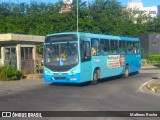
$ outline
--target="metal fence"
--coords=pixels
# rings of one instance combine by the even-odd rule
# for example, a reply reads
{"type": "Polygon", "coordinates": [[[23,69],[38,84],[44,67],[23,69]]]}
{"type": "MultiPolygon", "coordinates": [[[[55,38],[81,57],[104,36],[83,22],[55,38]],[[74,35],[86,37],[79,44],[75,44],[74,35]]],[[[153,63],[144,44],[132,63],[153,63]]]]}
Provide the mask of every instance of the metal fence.
{"type": "Polygon", "coordinates": [[[17,68],[17,60],[4,60],[4,64],[6,65],[10,65],[14,67],[15,68],[17,68]]]}
{"type": "Polygon", "coordinates": [[[28,73],[26,74],[30,74],[34,73],[34,66],[35,68],[34,64],[34,60],[21,60],[21,69],[22,71],[28,73]]]}

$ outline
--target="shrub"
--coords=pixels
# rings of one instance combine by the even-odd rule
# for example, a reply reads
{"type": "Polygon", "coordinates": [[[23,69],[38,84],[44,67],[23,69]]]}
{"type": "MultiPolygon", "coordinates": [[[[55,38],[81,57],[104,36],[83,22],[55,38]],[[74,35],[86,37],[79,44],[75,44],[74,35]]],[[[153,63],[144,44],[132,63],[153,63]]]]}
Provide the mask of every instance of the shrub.
{"type": "Polygon", "coordinates": [[[20,80],[22,76],[22,74],[12,66],[0,66],[0,80],[6,81],[13,80],[20,80]]]}
{"type": "Polygon", "coordinates": [[[148,56],[148,62],[155,63],[160,63],[160,54],[152,54],[148,56]]]}

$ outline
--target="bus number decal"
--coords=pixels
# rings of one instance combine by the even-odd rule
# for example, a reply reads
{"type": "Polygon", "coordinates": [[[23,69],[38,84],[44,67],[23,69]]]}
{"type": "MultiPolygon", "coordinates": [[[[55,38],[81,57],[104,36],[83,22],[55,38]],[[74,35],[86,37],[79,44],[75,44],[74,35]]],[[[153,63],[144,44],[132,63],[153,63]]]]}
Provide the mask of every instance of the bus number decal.
{"type": "Polygon", "coordinates": [[[100,59],[94,59],[95,64],[96,63],[100,62],[100,59]]]}

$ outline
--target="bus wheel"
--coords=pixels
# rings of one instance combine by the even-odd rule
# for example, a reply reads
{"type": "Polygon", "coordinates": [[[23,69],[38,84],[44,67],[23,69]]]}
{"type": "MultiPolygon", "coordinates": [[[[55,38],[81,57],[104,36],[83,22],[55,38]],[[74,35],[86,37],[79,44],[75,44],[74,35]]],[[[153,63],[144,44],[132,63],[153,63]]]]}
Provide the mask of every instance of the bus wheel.
{"type": "Polygon", "coordinates": [[[123,74],[123,78],[125,78],[129,77],[129,68],[130,67],[126,66],[124,76],[123,74]]]}
{"type": "Polygon", "coordinates": [[[94,71],[93,77],[93,81],[91,81],[91,85],[96,85],[98,82],[98,72],[96,71],[94,71]]]}

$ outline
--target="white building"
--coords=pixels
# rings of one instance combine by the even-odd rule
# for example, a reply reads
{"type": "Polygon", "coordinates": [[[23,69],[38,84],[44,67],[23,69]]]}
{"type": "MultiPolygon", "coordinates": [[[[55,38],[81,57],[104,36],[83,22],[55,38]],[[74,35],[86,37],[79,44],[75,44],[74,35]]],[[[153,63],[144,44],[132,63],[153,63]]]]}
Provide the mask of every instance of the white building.
{"type": "Polygon", "coordinates": [[[141,0],[132,0],[132,2],[128,2],[127,7],[127,9],[131,9],[143,11],[147,14],[151,16],[152,17],[157,17],[155,16],[160,15],[160,6],[155,6],[147,7],[143,7],[143,4],[141,0]]]}
{"type": "Polygon", "coordinates": [[[73,1],[74,0],[63,0],[64,3],[70,5],[73,1]]]}
{"type": "Polygon", "coordinates": [[[141,9],[143,6],[143,2],[142,4],[141,0],[132,0],[132,2],[128,2],[127,7],[127,9],[141,9]]]}
{"type": "Polygon", "coordinates": [[[142,7],[142,9],[141,10],[146,12],[146,14],[148,14],[152,17],[156,17],[158,14],[158,7],[157,6],[154,6],[150,7],[142,7]]]}
{"type": "Polygon", "coordinates": [[[72,4],[73,0],[63,0],[64,5],[65,4],[61,9],[60,13],[64,12],[68,12],[71,11],[71,6],[70,5],[72,4]]]}

